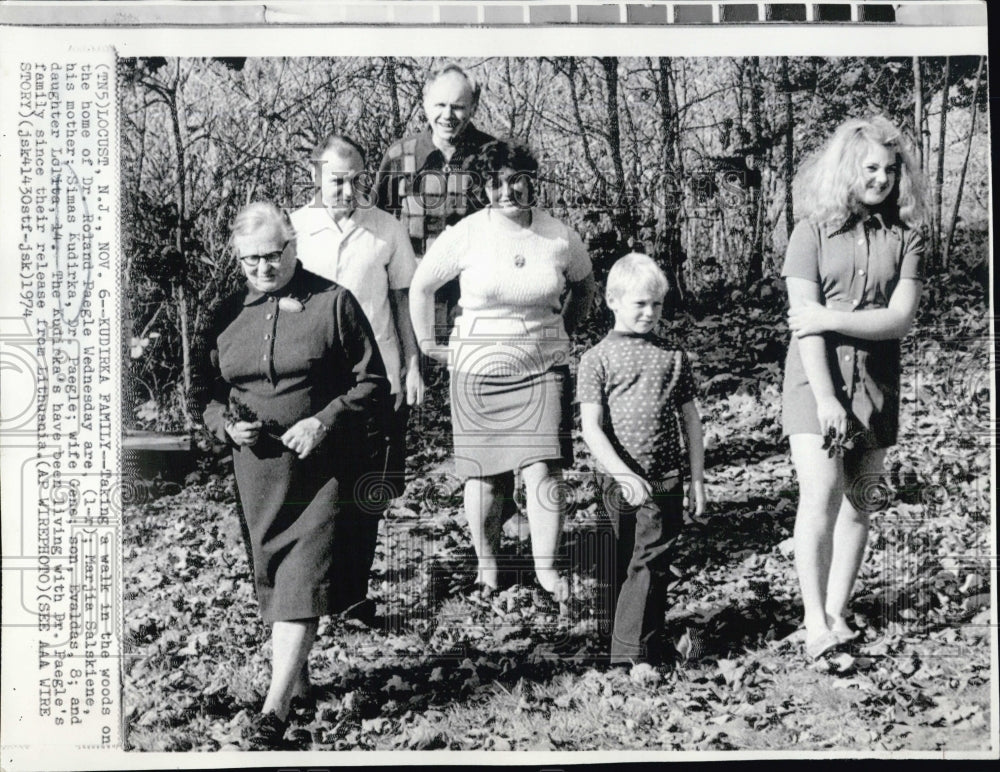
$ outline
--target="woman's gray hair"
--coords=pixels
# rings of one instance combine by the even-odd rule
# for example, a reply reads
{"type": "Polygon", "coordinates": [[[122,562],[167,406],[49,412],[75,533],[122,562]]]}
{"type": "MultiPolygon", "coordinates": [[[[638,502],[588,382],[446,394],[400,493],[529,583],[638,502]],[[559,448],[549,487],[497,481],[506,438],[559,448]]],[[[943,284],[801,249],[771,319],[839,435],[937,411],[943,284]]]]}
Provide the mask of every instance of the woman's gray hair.
{"type": "Polygon", "coordinates": [[[235,217],[231,226],[230,245],[238,238],[243,238],[271,228],[281,235],[283,239],[291,241],[295,239],[295,232],[285,213],[273,203],[260,201],[251,203],[244,207],[235,217]]]}
{"type": "Polygon", "coordinates": [[[427,93],[431,86],[440,78],[449,73],[456,73],[465,79],[470,89],[472,97],[472,103],[471,107],[475,108],[478,104],[481,92],[481,86],[477,80],[467,71],[455,62],[447,62],[431,72],[425,82],[423,89],[423,96],[426,98],[427,93]]]}

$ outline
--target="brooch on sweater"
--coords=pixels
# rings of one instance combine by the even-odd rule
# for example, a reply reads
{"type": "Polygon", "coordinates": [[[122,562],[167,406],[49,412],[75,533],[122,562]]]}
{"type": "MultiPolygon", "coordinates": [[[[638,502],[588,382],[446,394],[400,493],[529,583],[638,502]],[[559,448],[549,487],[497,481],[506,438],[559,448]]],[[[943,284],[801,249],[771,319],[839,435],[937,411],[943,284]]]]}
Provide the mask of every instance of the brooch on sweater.
{"type": "Polygon", "coordinates": [[[524,266],[526,261],[524,256],[518,253],[514,258],[514,263],[515,267],[520,268],[524,266]]]}
{"type": "Polygon", "coordinates": [[[303,302],[293,297],[286,296],[280,298],[278,301],[278,308],[284,311],[295,312],[295,313],[303,311],[304,307],[303,302]]]}

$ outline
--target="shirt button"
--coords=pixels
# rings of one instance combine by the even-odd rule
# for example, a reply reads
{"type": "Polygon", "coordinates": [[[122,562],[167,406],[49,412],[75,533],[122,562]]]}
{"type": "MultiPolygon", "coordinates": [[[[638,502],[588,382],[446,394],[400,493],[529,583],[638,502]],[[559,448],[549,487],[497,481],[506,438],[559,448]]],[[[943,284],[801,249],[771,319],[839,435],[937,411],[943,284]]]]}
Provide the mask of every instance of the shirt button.
{"type": "Polygon", "coordinates": [[[275,298],[273,297],[269,297],[268,300],[269,303],[273,303],[275,302],[275,298]]]}
{"type": "Polygon", "coordinates": [[[844,361],[847,362],[851,361],[851,357],[849,354],[844,356],[844,361]]]}
{"type": "Polygon", "coordinates": [[[268,355],[266,354],[262,356],[262,360],[266,361],[268,359],[268,355]]]}
{"type": "Polygon", "coordinates": [[[863,239],[859,239],[857,243],[859,245],[863,245],[865,244],[865,240],[862,238],[863,239]]]}
{"type": "Polygon", "coordinates": [[[273,319],[273,314],[267,314],[265,317],[266,320],[270,320],[273,319]]]}
{"type": "Polygon", "coordinates": [[[857,299],[853,299],[852,301],[852,305],[856,305],[855,306],[859,304],[859,300],[857,299]]]}
{"type": "Polygon", "coordinates": [[[860,276],[864,276],[865,275],[865,271],[862,269],[861,268],[858,272],[859,277],[860,276]]]}
{"type": "MultiPolygon", "coordinates": [[[[264,339],[266,340],[270,340],[271,337],[270,334],[265,334],[264,339]]],[[[855,303],[857,302],[856,300],[855,303]]]]}

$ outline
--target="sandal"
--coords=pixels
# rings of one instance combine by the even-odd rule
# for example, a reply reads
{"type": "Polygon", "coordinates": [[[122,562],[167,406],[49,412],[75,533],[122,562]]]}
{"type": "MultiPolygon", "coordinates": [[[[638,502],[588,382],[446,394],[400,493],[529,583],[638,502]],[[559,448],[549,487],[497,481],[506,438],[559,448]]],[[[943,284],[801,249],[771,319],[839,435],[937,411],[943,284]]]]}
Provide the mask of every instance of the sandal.
{"type": "Polygon", "coordinates": [[[845,644],[855,640],[862,634],[859,630],[850,630],[846,631],[832,630],[833,634],[837,636],[838,640],[841,644],[845,644]]]}
{"type": "Polygon", "coordinates": [[[814,641],[806,643],[805,650],[808,657],[813,660],[819,660],[825,655],[831,652],[841,645],[841,641],[835,632],[828,630],[822,634],[814,641]]]}

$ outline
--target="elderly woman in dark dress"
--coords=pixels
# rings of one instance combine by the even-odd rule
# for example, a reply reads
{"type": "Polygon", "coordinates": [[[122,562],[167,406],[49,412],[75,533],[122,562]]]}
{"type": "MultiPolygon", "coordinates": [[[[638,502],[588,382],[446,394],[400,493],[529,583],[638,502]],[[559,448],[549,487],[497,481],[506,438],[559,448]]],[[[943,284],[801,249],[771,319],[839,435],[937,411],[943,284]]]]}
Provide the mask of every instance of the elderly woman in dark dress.
{"type": "Polygon", "coordinates": [[[365,517],[377,516],[354,496],[353,484],[373,467],[391,403],[385,370],[370,325],[356,300],[347,290],[302,268],[296,257],[294,233],[281,211],[269,203],[254,203],[237,214],[232,227],[232,245],[248,282],[223,302],[215,314],[196,368],[194,395],[209,430],[232,447],[236,480],[251,548],[256,591],[263,619],[272,625],[272,677],[262,711],[245,732],[249,748],[263,749],[281,745],[292,698],[308,690],[307,661],[321,615],[338,612],[350,601],[340,589],[354,583],[351,572],[368,572],[368,565],[356,565],[352,545],[365,517]],[[338,452],[348,442],[351,452],[338,452]]]}

